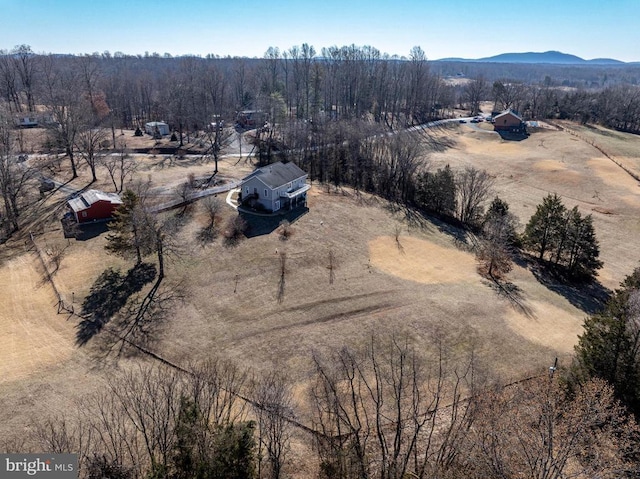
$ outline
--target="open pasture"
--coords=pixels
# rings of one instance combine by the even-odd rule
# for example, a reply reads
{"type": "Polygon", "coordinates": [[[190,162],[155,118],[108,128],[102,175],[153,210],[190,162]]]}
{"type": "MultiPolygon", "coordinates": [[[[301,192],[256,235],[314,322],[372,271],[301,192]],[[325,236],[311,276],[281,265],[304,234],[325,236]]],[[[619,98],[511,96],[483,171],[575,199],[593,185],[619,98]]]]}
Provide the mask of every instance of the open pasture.
{"type": "MultiPolygon", "coordinates": [[[[516,265],[508,277],[508,293],[476,274],[476,260],[458,231],[424,218],[407,217],[404,211],[366,194],[314,185],[308,197],[309,212],[292,224],[292,236],[283,242],[277,233],[247,238],[234,247],[224,246],[221,237],[204,246],[196,240],[196,232],[205,222],[196,204],[180,235],[180,253],[167,264],[167,281],[180,285],[187,295],[164,325],[151,349],[178,364],[219,354],[257,372],[279,367],[301,386],[309,379],[311,353],[367,341],[372,333],[408,332],[418,345],[428,346],[435,330],[443,329],[458,342],[473,344],[484,367],[503,382],[546,371],[557,355],[567,365],[586,313],[580,306],[586,302],[577,291],[543,285],[526,265],[516,265]]],[[[433,169],[449,163],[454,170],[470,165],[488,170],[495,178],[495,193],[507,201],[524,226],[545,194],[557,192],[569,207],[576,205],[585,213],[592,213],[605,265],[599,278],[603,285],[612,289],[637,266],[640,243],[640,199],[637,181],[588,143],[565,132],[543,129],[522,142],[505,142],[493,133],[459,125],[440,133],[448,136],[454,146],[426,157],[433,169]]],[[[92,343],[79,349],[75,344],[76,318],[57,313],[55,295],[45,281],[36,254],[14,243],[11,258],[2,263],[0,333],[0,440],[19,436],[33,417],[57,413],[87,392],[100,387],[111,367],[98,363],[92,343]]],[[[107,266],[125,270],[131,266],[104,253],[104,235],[85,241],[71,241],[54,280],[63,296],[79,306],[97,277],[107,266]]],[[[631,165],[639,164],[640,138],[593,129],[580,133],[602,141],[603,148],[631,165]]],[[[211,165],[181,163],[159,167],[148,157],[138,172],[140,179],[151,173],[155,185],[180,181],[193,169],[194,174],[210,169],[211,165]]],[[[229,159],[221,164],[221,175],[241,178],[250,168],[245,162],[229,159]]],[[[36,240],[49,246],[61,241],[61,230],[45,230],[36,240]]],[[[226,206],[220,228],[233,211],[226,206]]]]}

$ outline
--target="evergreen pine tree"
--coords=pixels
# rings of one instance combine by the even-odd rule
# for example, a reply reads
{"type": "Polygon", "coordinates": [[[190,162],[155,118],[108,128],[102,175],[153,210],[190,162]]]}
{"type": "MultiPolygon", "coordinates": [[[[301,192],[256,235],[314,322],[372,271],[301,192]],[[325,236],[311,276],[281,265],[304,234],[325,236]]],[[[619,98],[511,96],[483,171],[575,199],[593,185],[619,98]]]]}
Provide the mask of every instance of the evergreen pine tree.
{"type": "Polygon", "coordinates": [[[579,341],[575,348],[576,356],[572,369],[573,374],[572,381],[582,383],[593,377],[604,379],[612,385],[618,398],[638,416],[640,415],[640,267],[622,283],[622,287],[613,294],[603,311],[587,318],[584,323],[584,333],[579,337],[579,341]]]}
{"type": "Polygon", "coordinates": [[[537,253],[540,260],[544,259],[545,254],[555,250],[558,245],[561,233],[563,229],[566,209],[561,200],[556,194],[550,194],[544,198],[542,203],[537,206],[536,211],[528,223],[525,228],[524,241],[527,248],[537,253]]]}
{"type": "Polygon", "coordinates": [[[121,197],[123,204],[118,207],[114,213],[114,219],[109,225],[110,233],[106,236],[107,242],[105,249],[109,252],[127,259],[134,257],[136,258],[136,264],[140,264],[143,257],[153,252],[154,244],[154,239],[148,228],[149,224],[147,214],[143,209],[140,203],[138,196],[131,190],[126,190],[121,197]]]}
{"type": "Polygon", "coordinates": [[[561,267],[570,278],[577,280],[591,280],[596,274],[598,269],[602,267],[602,263],[599,259],[599,245],[596,238],[591,214],[583,217],[576,206],[569,211],[556,194],[545,197],[526,226],[524,236],[524,245],[530,250],[538,254],[538,260],[546,259],[554,265],[561,267]]]}

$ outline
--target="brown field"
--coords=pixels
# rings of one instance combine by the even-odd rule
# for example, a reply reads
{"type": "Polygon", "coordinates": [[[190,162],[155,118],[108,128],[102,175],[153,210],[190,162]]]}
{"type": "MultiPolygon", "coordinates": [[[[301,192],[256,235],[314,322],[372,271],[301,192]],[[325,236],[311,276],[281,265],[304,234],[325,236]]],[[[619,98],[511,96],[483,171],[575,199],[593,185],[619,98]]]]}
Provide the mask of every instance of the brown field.
{"type": "MultiPolygon", "coordinates": [[[[188,296],[162,328],[152,350],[177,364],[218,354],[257,371],[281,368],[302,388],[310,372],[310,353],[365,341],[373,331],[408,331],[419,345],[427,345],[435,327],[445,327],[451,335],[475,343],[481,361],[503,382],[545,371],[557,355],[566,366],[586,313],[575,305],[580,301],[571,290],[562,295],[541,284],[529,269],[517,264],[508,277],[513,293],[507,296],[477,274],[475,259],[454,231],[431,221],[407,221],[405,215],[381,200],[346,189],[337,191],[315,185],[308,199],[309,212],[293,223],[291,239],[281,242],[276,232],[245,239],[234,247],[224,247],[220,238],[203,248],[194,237],[203,220],[196,209],[181,235],[181,253],[167,265],[167,283],[179,283],[188,296]],[[287,254],[284,293],[278,302],[281,252],[287,254]],[[329,253],[335,256],[334,282],[330,283],[329,253]]],[[[455,169],[470,165],[485,169],[495,176],[495,189],[525,224],[545,194],[556,191],[567,203],[593,215],[604,264],[599,280],[607,287],[614,288],[637,265],[640,242],[640,200],[637,182],[592,146],[564,132],[545,129],[520,142],[503,142],[496,134],[459,125],[445,132],[455,144],[451,149],[428,157],[433,168],[449,164],[455,169]]],[[[77,318],[55,313],[57,300],[33,251],[25,252],[24,238],[5,245],[0,279],[0,440],[21,436],[32,420],[70,408],[74,400],[101,386],[113,369],[96,361],[94,347],[79,348],[74,344],[77,318]]],[[[104,235],[85,241],[72,241],[54,280],[65,300],[79,307],[94,280],[108,266],[126,269],[127,264],[103,253],[104,235]]],[[[157,158],[142,158],[141,179],[150,173],[155,186],[183,181],[189,172],[211,171],[211,165],[188,159],[160,165],[157,158]]],[[[623,157],[631,165],[640,165],[640,138],[596,129],[585,129],[580,134],[589,135],[611,155],[623,157]]],[[[67,242],[53,222],[35,239],[44,250],[67,242]]],[[[230,158],[221,163],[221,175],[241,178],[251,166],[230,158]]],[[[79,188],[87,183],[86,171],[75,183],[79,188]]],[[[61,201],[61,197],[53,196],[46,201],[61,201]]]]}

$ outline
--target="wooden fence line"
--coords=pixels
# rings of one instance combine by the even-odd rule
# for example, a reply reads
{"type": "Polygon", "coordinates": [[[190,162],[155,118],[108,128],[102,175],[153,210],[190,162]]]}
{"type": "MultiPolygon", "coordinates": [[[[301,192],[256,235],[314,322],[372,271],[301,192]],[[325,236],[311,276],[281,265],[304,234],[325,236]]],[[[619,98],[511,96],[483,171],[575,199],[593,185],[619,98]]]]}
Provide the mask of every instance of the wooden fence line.
{"type": "Polygon", "coordinates": [[[640,182],[640,175],[635,173],[625,166],[613,156],[607,152],[598,144],[593,140],[589,139],[572,129],[556,123],[547,120],[547,122],[560,130],[568,133],[573,136],[590,145],[599,151],[603,155],[619,167],[634,179],[640,182]]]}

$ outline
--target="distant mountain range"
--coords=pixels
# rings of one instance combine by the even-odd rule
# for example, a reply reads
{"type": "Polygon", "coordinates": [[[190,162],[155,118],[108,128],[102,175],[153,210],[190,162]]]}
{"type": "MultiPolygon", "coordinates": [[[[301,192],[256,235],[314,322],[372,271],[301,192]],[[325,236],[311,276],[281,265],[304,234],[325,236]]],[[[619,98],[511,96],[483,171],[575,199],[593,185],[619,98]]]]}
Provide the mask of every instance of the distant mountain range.
{"type": "Polygon", "coordinates": [[[436,61],[451,62],[472,62],[495,63],[516,63],[539,64],[555,64],[578,65],[626,65],[627,63],[618,60],[607,58],[599,58],[590,60],[586,60],[577,56],[556,51],[548,51],[545,52],[506,53],[484,58],[476,59],[450,58],[444,58],[436,61]]]}

